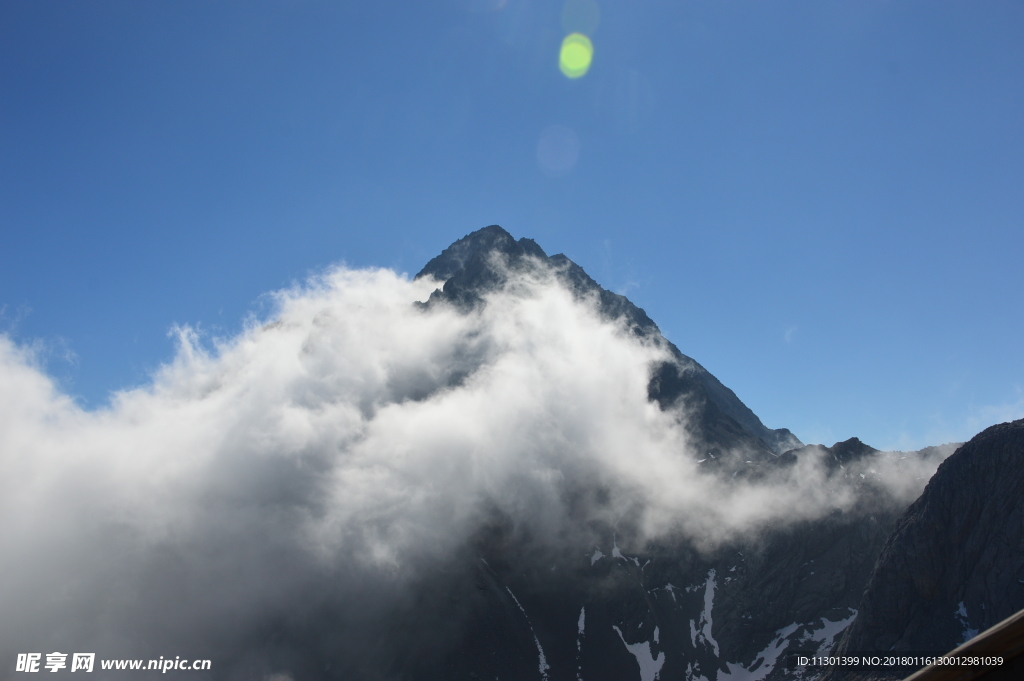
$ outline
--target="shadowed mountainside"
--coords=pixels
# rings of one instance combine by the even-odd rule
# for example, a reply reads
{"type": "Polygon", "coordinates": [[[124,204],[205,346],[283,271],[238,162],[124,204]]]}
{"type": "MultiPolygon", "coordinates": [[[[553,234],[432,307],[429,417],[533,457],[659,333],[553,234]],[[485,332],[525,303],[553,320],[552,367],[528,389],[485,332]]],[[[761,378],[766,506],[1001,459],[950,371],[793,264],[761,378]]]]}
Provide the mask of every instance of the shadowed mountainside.
{"type": "MultiPolygon", "coordinates": [[[[992,426],[970,440],[942,463],[920,497],[901,516],[880,554],[859,607],[861,614],[837,645],[837,652],[872,650],[947,652],[1024,607],[1024,419],[992,426]]],[[[895,678],[881,674],[845,677],[838,673],[828,678],[895,678]]]]}

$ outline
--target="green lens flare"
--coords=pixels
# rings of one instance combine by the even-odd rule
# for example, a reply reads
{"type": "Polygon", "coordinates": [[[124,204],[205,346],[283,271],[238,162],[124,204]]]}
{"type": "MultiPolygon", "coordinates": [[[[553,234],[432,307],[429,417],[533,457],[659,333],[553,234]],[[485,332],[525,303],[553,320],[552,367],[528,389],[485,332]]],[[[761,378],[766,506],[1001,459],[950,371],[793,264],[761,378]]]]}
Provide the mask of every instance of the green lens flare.
{"type": "Polygon", "coordinates": [[[587,72],[591,64],[593,53],[593,45],[588,37],[580,33],[572,33],[563,40],[560,52],[559,66],[564,75],[571,79],[579,78],[587,72]]]}

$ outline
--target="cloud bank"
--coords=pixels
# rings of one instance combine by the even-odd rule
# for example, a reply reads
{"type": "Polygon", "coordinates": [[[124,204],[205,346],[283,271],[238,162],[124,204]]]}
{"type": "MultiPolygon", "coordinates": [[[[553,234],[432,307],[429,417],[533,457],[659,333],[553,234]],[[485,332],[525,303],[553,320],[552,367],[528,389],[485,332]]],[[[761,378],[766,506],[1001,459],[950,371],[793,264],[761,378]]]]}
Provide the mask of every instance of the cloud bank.
{"type": "MultiPolygon", "coordinates": [[[[130,656],[182,654],[166,646],[231,647],[260,627],[300,627],[317,603],[356,604],[372,619],[371,595],[415,580],[424,566],[441,564],[497,514],[544,543],[569,546],[593,521],[613,526],[628,514],[643,537],[678,534],[708,545],[758,531],[769,524],[814,518],[857,503],[857,475],[829,476],[818,454],[767,475],[740,479],[704,471],[688,440],[684,413],[664,412],[647,399],[650,366],[671,357],[661,344],[635,338],[539,271],[521,275],[472,313],[443,306],[419,307],[439,282],[412,281],[391,271],[335,268],[295,288],[274,293],[276,308],[269,320],[251,322],[241,334],[205,347],[191,328],[178,329],[178,353],[145,387],[118,393],[106,409],[84,412],[37,367],[29,350],[0,335],[0,566],[0,654],[69,647],[130,656]]],[[[859,464],[900,504],[914,498],[940,461],[879,455],[859,464]]]]}

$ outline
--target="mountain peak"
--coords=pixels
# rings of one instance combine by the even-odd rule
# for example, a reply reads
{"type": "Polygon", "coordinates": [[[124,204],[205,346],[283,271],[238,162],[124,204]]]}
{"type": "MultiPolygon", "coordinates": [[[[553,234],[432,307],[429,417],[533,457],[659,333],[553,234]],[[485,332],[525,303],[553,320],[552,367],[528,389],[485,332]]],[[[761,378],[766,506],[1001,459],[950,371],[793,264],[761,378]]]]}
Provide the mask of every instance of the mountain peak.
{"type": "Polygon", "coordinates": [[[744,447],[768,456],[803,446],[799,439],[786,429],[771,430],[765,427],[758,418],[736,395],[696,361],[682,354],[676,346],[663,337],[654,321],[641,309],[624,296],[603,288],[577,264],[563,254],[548,256],[534,240],[527,238],[516,239],[499,225],[491,225],[462,237],[433,259],[416,275],[417,279],[429,276],[444,282],[443,287],[433,292],[424,307],[449,303],[466,310],[484,304],[486,295],[499,289],[506,284],[511,273],[538,267],[548,268],[561,283],[578,298],[595,300],[598,311],[603,317],[621,324],[633,334],[664,345],[673,358],[652,370],[649,396],[664,409],[683,402],[704,415],[695,420],[698,437],[710,449],[737,449],[744,447]]]}
{"type": "Polygon", "coordinates": [[[428,276],[445,281],[464,270],[471,269],[471,265],[477,262],[482,263],[491,252],[499,252],[512,257],[533,256],[546,259],[547,255],[533,239],[522,238],[517,241],[511,234],[498,225],[491,225],[475,231],[454,242],[439,255],[429,261],[415,277],[417,279],[428,276]]]}
{"type": "Polygon", "coordinates": [[[858,437],[852,437],[845,441],[835,443],[829,450],[831,451],[838,461],[843,462],[851,461],[855,459],[877,453],[878,450],[864,443],[858,437]]]}

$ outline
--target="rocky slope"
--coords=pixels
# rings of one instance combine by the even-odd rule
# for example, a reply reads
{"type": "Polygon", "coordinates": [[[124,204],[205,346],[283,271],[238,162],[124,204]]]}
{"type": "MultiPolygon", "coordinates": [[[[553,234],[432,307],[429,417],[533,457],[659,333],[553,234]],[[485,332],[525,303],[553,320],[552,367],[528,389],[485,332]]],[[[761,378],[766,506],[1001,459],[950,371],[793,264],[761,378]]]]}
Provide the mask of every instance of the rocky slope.
{"type": "MultiPolygon", "coordinates": [[[[736,542],[710,553],[697,551],[685,542],[626,547],[628,540],[609,529],[607,540],[583,552],[531,555],[528,546],[509,537],[487,536],[475,547],[477,559],[454,603],[473,605],[460,611],[462,637],[451,641],[446,655],[425,665],[421,659],[407,661],[396,671],[402,677],[432,679],[484,679],[693,680],[766,679],[811,678],[786,665],[786,651],[827,652],[844,629],[857,618],[861,597],[876,560],[902,509],[890,504],[771,529],[754,540],[736,542]]],[[[819,449],[837,465],[874,450],[855,440],[819,449]]]]}
{"type": "MultiPolygon", "coordinates": [[[[948,651],[1024,607],[1024,419],[990,427],[961,447],[940,466],[920,497],[903,513],[883,548],[860,603],[860,615],[843,636],[836,651],[948,651]]],[[[828,678],[858,678],[854,675],[834,674],[828,678]]]]}

